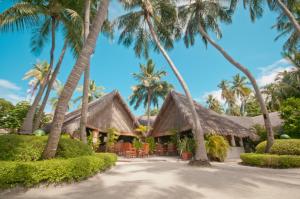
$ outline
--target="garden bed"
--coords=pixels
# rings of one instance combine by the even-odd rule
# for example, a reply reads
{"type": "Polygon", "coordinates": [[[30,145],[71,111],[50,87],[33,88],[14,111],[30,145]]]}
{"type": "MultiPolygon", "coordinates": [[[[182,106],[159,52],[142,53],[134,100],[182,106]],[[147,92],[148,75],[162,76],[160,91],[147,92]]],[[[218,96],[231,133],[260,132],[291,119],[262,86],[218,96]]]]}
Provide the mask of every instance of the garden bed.
{"type": "Polygon", "coordinates": [[[21,161],[0,161],[0,187],[1,189],[14,187],[18,185],[27,187],[31,187],[38,184],[43,183],[49,184],[52,183],[70,182],[79,181],[87,178],[97,173],[105,170],[109,168],[115,164],[117,157],[115,154],[104,153],[98,154],[65,159],[61,158],[51,159],[52,160],[34,161],[27,162],[21,161]]]}

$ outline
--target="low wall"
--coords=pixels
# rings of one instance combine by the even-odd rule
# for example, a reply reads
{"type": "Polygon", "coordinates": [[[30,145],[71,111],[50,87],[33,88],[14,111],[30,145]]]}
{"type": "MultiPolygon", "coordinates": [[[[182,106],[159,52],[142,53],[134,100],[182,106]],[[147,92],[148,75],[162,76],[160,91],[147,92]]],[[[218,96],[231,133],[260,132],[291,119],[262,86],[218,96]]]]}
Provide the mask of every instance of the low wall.
{"type": "Polygon", "coordinates": [[[230,147],[228,153],[226,160],[231,159],[240,159],[240,154],[245,152],[244,147],[230,147]]]}

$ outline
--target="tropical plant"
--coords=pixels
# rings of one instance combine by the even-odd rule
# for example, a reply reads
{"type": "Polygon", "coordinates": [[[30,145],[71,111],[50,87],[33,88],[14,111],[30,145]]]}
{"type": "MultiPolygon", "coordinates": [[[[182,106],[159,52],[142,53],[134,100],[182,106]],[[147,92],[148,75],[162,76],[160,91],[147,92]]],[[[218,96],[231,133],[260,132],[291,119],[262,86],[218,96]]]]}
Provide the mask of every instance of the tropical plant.
{"type": "Polygon", "coordinates": [[[218,86],[221,90],[221,95],[222,99],[224,99],[227,106],[226,113],[232,115],[239,115],[239,112],[236,111],[237,104],[236,103],[236,98],[233,91],[232,90],[230,86],[228,81],[224,80],[222,80],[218,86]]]}
{"type": "Polygon", "coordinates": [[[150,155],[151,154],[153,154],[155,150],[156,146],[154,137],[146,137],[145,142],[149,144],[150,155]]]}
{"type": "MultiPolygon", "coordinates": [[[[76,11],[70,9],[70,5],[75,5],[73,1],[40,1],[24,0],[17,3],[0,14],[0,30],[5,31],[11,31],[28,29],[29,28],[34,30],[31,43],[33,51],[39,51],[44,45],[48,35],[51,34],[51,40],[50,59],[49,70],[46,76],[46,80],[40,86],[40,88],[23,122],[21,129],[21,133],[29,134],[32,133],[34,116],[38,105],[41,99],[49,80],[51,71],[54,63],[54,59],[55,41],[56,35],[55,31],[61,21],[62,25],[64,23],[63,30],[69,39],[76,34],[74,30],[80,30],[80,26],[81,18],[76,11]]],[[[74,49],[78,44],[80,42],[75,42],[74,49]]]]}
{"type": "Polygon", "coordinates": [[[287,134],[292,137],[299,138],[300,138],[300,98],[290,98],[283,102],[283,103],[280,110],[282,119],[284,120],[283,129],[284,129],[284,133],[287,134]]]}
{"type": "Polygon", "coordinates": [[[143,137],[148,137],[146,136],[147,132],[149,132],[151,129],[151,127],[149,126],[139,125],[138,128],[137,128],[134,130],[141,133],[143,137]]]}
{"type": "Polygon", "coordinates": [[[222,112],[223,114],[223,108],[220,102],[221,101],[217,101],[219,100],[217,99],[211,94],[207,96],[206,105],[207,103],[208,108],[216,112],[221,114],[222,112]]]}
{"type": "Polygon", "coordinates": [[[191,1],[184,5],[179,8],[181,20],[185,27],[185,33],[184,38],[187,46],[195,44],[195,36],[199,33],[202,37],[205,43],[209,42],[212,46],[216,48],[231,64],[245,74],[250,81],[253,87],[258,101],[260,105],[268,135],[268,143],[266,147],[266,153],[270,150],[274,140],[274,136],[270,120],[269,114],[262,96],[258,85],[254,77],[248,69],[244,66],[239,63],[235,60],[219,45],[213,40],[206,31],[211,30],[217,34],[219,37],[221,34],[218,24],[219,20],[220,21],[227,23],[231,22],[231,18],[230,13],[220,2],[216,1],[210,1],[194,0],[196,1],[191,1]]]}
{"type": "Polygon", "coordinates": [[[118,130],[114,128],[111,128],[107,129],[107,136],[106,147],[106,151],[109,151],[110,148],[114,146],[114,145],[117,141],[119,137],[118,132],[118,130]]]}
{"type": "Polygon", "coordinates": [[[134,138],[133,142],[133,146],[136,150],[140,150],[143,146],[143,142],[138,138],[134,138]]]}
{"type": "MultiPolygon", "coordinates": [[[[103,92],[104,88],[105,87],[99,86],[97,86],[95,81],[93,80],[91,80],[89,84],[88,97],[88,102],[91,102],[103,96],[105,93],[103,92]]],[[[81,103],[82,105],[83,97],[84,96],[80,96],[72,101],[75,103],[76,103],[80,101],[81,101],[80,105],[81,103]]],[[[76,89],[80,92],[82,92],[84,88],[84,86],[80,86],[76,89]]]]}
{"type": "Polygon", "coordinates": [[[261,112],[260,107],[254,95],[251,95],[247,101],[246,103],[245,110],[247,116],[252,117],[256,116],[261,115],[261,112]]]}
{"type": "Polygon", "coordinates": [[[148,117],[148,122],[147,126],[150,126],[150,117],[151,105],[158,107],[159,103],[159,99],[165,99],[166,95],[170,92],[173,87],[172,85],[165,81],[161,80],[166,75],[166,71],[155,70],[155,65],[151,59],[148,60],[146,65],[140,64],[140,73],[133,73],[133,77],[140,83],[132,88],[133,94],[129,97],[130,101],[130,105],[134,105],[134,109],[138,109],[142,102],[147,109],[146,113],[148,117]]]}
{"type": "Polygon", "coordinates": [[[272,112],[277,111],[279,110],[281,102],[280,99],[280,94],[281,96],[279,85],[280,84],[272,83],[263,87],[261,92],[264,94],[265,100],[268,110],[272,112]]]}
{"type": "Polygon", "coordinates": [[[206,147],[208,155],[209,156],[211,160],[215,160],[218,161],[223,162],[227,156],[227,153],[229,148],[229,144],[227,140],[222,136],[218,135],[209,135],[206,142],[206,147]]]}
{"type": "Polygon", "coordinates": [[[89,61],[90,57],[94,50],[99,33],[104,22],[107,17],[107,13],[109,2],[109,0],[103,0],[100,5],[98,9],[97,14],[93,23],[91,27],[90,32],[86,41],[86,43],[79,54],[79,56],[67,80],[63,90],[60,96],[54,116],[52,124],[52,127],[50,132],[48,141],[43,154],[43,159],[54,158],[57,148],[61,131],[62,125],[67,108],[67,105],[70,100],[82,73],[89,61]]]}
{"type": "Polygon", "coordinates": [[[231,88],[233,92],[239,100],[240,100],[241,104],[240,112],[242,116],[245,116],[246,114],[245,110],[246,108],[247,101],[249,98],[252,91],[251,90],[247,85],[248,84],[247,79],[245,76],[240,76],[240,74],[235,74],[237,75],[233,76],[232,86],[231,88]]]}
{"type": "Polygon", "coordinates": [[[193,99],[186,83],[175,65],[169,56],[166,50],[173,47],[174,32],[177,30],[176,22],[177,18],[176,9],[173,1],[169,0],[121,0],[122,3],[125,9],[128,13],[120,17],[118,21],[118,27],[121,31],[119,42],[128,47],[134,42],[134,50],[137,56],[143,55],[147,57],[149,48],[154,47],[154,49],[159,50],[168,63],[171,69],[177,78],[184,91],[188,101],[188,105],[195,125],[193,127],[193,132],[198,145],[194,160],[194,161],[190,163],[202,165],[209,165],[208,159],[205,151],[204,134],[195,107],[193,99]]]}
{"type": "Polygon", "coordinates": [[[30,80],[29,84],[30,88],[29,87],[28,94],[30,94],[32,96],[34,95],[36,91],[40,86],[41,85],[45,83],[46,79],[49,69],[49,64],[45,61],[38,61],[37,63],[33,64],[32,69],[26,72],[23,78],[23,80],[30,80]]]}

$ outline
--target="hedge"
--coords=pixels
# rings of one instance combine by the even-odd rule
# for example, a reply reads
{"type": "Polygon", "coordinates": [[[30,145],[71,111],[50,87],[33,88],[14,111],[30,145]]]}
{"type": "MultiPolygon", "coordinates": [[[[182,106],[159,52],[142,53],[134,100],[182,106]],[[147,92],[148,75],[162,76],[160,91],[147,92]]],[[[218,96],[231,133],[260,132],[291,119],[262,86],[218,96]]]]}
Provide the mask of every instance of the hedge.
{"type": "Polygon", "coordinates": [[[262,167],[277,168],[296,168],[300,167],[300,156],[290,155],[281,155],[265,154],[247,153],[243,153],[245,154],[241,154],[240,157],[242,159],[242,163],[246,165],[262,167]]]}
{"type": "Polygon", "coordinates": [[[99,172],[107,169],[115,164],[117,157],[115,154],[104,153],[100,154],[96,154],[88,156],[83,156],[75,158],[64,159],[60,158],[48,160],[40,161],[29,162],[11,161],[0,161],[0,188],[10,188],[19,185],[27,187],[31,187],[40,183],[44,183],[48,184],[52,183],[67,182],[78,181],[84,179],[93,175],[99,172]]]}
{"type": "MultiPolygon", "coordinates": [[[[35,161],[40,160],[48,138],[47,136],[36,136],[22,135],[10,134],[8,135],[4,135],[0,136],[0,160],[11,161],[35,161]]],[[[57,152],[56,157],[65,158],[71,158],[80,156],[91,155],[93,154],[93,150],[90,146],[86,145],[79,141],[65,137],[61,137],[59,143],[57,152]]]]}
{"type": "MultiPolygon", "coordinates": [[[[277,139],[275,140],[270,152],[271,154],[284,155],[300,155],[300,139],[277,139]]],[[[260,154],[264,153],[265,148],[266,144],[266,141],[262,142],[256,146],[256,153],[260,153],[260,154]]]]}

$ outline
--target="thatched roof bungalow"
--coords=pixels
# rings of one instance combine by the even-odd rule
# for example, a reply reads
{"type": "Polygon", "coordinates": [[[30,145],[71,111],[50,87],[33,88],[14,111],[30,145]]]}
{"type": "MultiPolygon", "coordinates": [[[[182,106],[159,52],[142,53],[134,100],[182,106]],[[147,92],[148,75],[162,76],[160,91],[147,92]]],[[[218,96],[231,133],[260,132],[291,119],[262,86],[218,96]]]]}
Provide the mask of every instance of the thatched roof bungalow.
{"type": "MultiPolygon", "coordinates": [[[[245,127],[246,128],[251,128],[255,125],[259,125],[264,126],[264,120],[262,115],[258,115],[260,116],[251,117],[241,116],[225,116],[229,119],[245,127]]],[[[269,113],[269,115],[272,127],[276,130],[281,128],[283,124],[283,120],[281,119],[280,114],[279,112],[271,112],[273,113],[269,113]]]]}
{"type": "MultiPolygon", "coordinates": [[[[89,103],[88,108],[87,124],[87,128],[102,133],[106,133],[109,128],[113,128],[117,129],[120,135],[127,136],[136,136],[135,129],[140,125],[135,117],[131,112],[129,108],[120,95],[118,91],[114,91],[94,101],[89,103]]],[[[78,109],[70,113],[65,116],[65,120],[63,124],[63,132],[72,134],[80,128],[81,109],[78,109]]]]}
{"type": "MultiPolygon", "coordinates": [[[[180,132],[184,132],[193,129],[193,122],[191,113],[188,107],[188,102],[185,96],[174,91],[171,91],[168,95],[153,125],[152,136],[155,137],[160,137],[167,136],[172,134],[172,129],[176,129],[176,131],[180,132]]],[[[227,137],[231,137],[232,140],[235,137],[242,139],[248,137],[253,139],[257,138],[254,132],[248,128],[246,128],[211,110],[205,108],[196,102],[194,102],[200,121],[205,133],[215,133],[220,134],[227,137]]]]}

